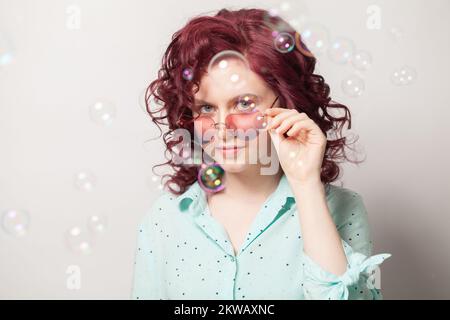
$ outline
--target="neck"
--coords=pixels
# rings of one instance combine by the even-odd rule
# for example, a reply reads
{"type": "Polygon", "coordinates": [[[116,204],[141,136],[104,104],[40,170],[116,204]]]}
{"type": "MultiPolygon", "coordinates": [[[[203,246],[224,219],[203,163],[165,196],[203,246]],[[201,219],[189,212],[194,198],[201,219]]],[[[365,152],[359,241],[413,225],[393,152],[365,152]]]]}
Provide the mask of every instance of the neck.
{"type": "Polygon", "coordinates": [[[243,199],[254,199],[258,201],[261,199],[266,199],[271,193],[275,191],[283,174],[283,170],[279,170],[275,175],[261,175],[259,166],[250,166],[247,170],[239,172],[226,172],[225,180],[226,188],[219,193],[234,200],[243,199]]]}

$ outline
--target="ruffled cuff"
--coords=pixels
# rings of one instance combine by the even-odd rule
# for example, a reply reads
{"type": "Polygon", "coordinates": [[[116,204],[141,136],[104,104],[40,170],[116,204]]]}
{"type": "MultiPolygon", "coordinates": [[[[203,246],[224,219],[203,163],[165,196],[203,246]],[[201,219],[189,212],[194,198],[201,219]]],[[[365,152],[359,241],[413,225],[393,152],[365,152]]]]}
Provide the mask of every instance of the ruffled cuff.
{"type": "Polygon", "coordinates": [[[361,273],[370,273],[386,259],[392,255],[388,253],[379,254],[368,257],[365,255],[355,251],[342,239],[343,248],[347,258],[347,269],[345,273],[339,276],[331,273],[325,270],[308,256],[304,252],[304,274],[305,278],[304,289],[304,294],[307,299],[314,299],[347,300],[349,295],[348,287],[358,282],[361,273]]]}

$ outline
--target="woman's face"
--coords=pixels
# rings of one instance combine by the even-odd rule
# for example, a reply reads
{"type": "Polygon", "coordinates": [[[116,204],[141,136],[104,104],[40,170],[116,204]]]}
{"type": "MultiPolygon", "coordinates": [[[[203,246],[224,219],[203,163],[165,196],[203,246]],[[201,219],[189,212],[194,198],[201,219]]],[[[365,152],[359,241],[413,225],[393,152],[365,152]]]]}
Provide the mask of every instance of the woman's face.
{"type": "Polygon", "coordinates": [[[202,77],[198,91],[195,95],[195,105],[192,112],[195,116],[210,117],[216,124],[216,129],[209,129],[205,133],[204,128],[200,129],[196,128],[196,134],[203,134],[203,140],[202,149],[228,172],[241,172],[251,165],[260,164],[261,156],[270,157],[270,135],[265,131],[261,131],[253,128],[245,131],[239,128],[248,128],[249,109],[263,111],[271,107],[276,98],[275,94],[259,76],[248,68],[246,63],[238,59],[227,59],[216,64],[202,77]],[[227,130],[225,123],[236,126],[227,130]],[[237,150],[224,150],[224,148],[237,148],[237,150]]]}

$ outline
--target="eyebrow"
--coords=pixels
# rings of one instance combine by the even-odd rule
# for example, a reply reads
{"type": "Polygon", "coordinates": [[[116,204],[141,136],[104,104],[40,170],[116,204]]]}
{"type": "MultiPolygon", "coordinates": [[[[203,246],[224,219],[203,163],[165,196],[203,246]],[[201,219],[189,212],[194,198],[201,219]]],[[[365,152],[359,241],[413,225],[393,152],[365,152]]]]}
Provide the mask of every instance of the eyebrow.
{"type": "MultiPolygon", "coordinates": [[[[238,95],[228,100],[228,102],[236,101],[237,100],[241,97],[250,96],[260,99],[260,96],[256,94],[252,93],[245,93],[238,95]]],[[[195,99],[194,103],[195,103],[196,106],[205,104],[209,105],[214,106],[214,104],[201,99],[195,99]]]]}

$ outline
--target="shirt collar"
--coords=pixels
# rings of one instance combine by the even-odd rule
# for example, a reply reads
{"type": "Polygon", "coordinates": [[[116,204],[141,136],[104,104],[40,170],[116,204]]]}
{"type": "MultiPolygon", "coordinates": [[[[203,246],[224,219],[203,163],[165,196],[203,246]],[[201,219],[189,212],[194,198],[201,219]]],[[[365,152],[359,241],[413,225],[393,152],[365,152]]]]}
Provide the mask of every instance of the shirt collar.
{"type": "MultiPolygon", "coordinates": [[[[190,214],[195,215],[205,210],[207,206],[207,196],[206,192],[200,186],[198,181],[195,181],[184,193],[177,197],[177,204],[180,211],[186,213],[190,214]]],[[[289,209],[295,203],[295,199],[291,188],[287,179],[286,175],[283,173],[281,177],[277,186],[276,190],[270,195],[268,200],[272,200],[274,198],[282,204],[282,208],[289,209]]]]}

